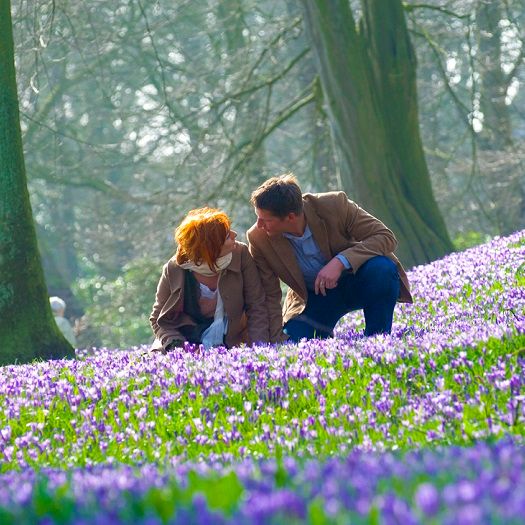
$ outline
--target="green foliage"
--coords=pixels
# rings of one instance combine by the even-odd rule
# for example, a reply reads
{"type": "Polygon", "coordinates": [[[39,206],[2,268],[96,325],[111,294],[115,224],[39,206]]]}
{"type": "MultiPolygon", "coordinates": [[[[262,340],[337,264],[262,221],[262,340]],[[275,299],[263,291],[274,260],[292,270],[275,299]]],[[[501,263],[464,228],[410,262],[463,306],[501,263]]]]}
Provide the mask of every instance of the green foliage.
{"type": "Polygon", "coordinates": [[[467,231],[459,233],[453,240],[453,243],[457,251],[462,251],[467,249],[484,243],[490,241],[490,236],[481,232],[475,231],[467,231]]]}
{"type": "MultiPolygon", "coordinates": [[[[154,509],[156,514],[160,517],[163,523],[167,523],[172,518],[175,511],[175,507],[174,502],[178,502],[181,496],[181,492],[178,486],[173,484],[165,487],[152,487],[147,493],[142,504],[142,509],[138,508],[134,509],[135,513],[141,515],[145,514],[145,510],[149,507],[154,509]]],[[[139,508],[139,502],[130,497],[130,501],[139,508]]]]}
{"type": "Polygon", "coordinates": [[[41,519],[50,518],[55,524],[68,523],[74,517],[75,501],[73,495],[70,493],[68,484],[63,485],[51,493],[48,488],[46,479],[42,477],[36,485],[33,494],[33,499],[32,503],[36,516],[41,519]]]}
{"type": "Polygon", "coordinates": [[[189,484],[187,491],[190,496],[196,493],[202,493],[205,497],[208,505],[210,509],[220,511],[226,515],[232,514],[236,508],[244,490],[243,486],[234,472],[231,472],[224,476],[217,475],[205,477],[201,477],[196,473],[191,470],[188,476],[189,484]]]}
{"type": "MultiPolygon", "coordinates": [[[[257,376],[246,382],[242,394],[227,388],[196,387],[192,382],[181,385],[170,379],[169,372],[161,378],[162,389],[153,384],[151,375],[143,374],[117,380],[102,387],[96,405],[84,395],[91,382],[89,365],[83,369],[84,384],[65,367],[56,379],[72,391],[66,396],[56,397],[49,408],[32,406],[33,393],[27,392],[26,401],[14,418],[0,414],[0,427],[11,429],[14,448],[11,460],[4,461],[0,469],[4,472],[17,468],[16,452],[24,452],[23,446],[16,444],[16,439],[25,435],[31,424],[42,424],[37,434],[39,441],[49,441],[49,447],[26,459],[33,467],[44,466],[62,468],[107,462],[107,457],[116,458],[122,463],[134,464],[138,461],[158,462],[159,458],[175,456],[192,460],[204,459],[210,454],[228,453],[234,456],[273,457],[277,459],[276,486],[285,488],[290,483],[280,463],[280,455],[299,452],[307,456],[323,457],[345,453],[349,448],[366,442],[406,450],[415,446],[429,445],[429,434],[435,434],[431,444],[471,444],[480,436],[525,435],[525,428],[517,418],[507,420],[508,408],[514,394],[488,378],[504,358],[505,366],[501,381],[508,381],[520,367],[519,360],[525,341],[525,335],[517,335],[509,339],[493,339],[472,347],[454,348],[435,354],[417,352],[415,348],[408,348],[402,363],[376,360],[367,356],[358,362],[349,355],[336,360],[328,354],[320,357],[319,364],[308,373],[316,375],[316,390],[308,389],[309,380],[288,378],[286,398],[275,397],[271,380],[263,386],[257,376]],[[406,401],[417,397],[424,398],[439,390],[465,406],[452,417],[446,403],[430,417],[422,418],[417,407],[406,401]],[[384,386],[376,382],[379,375],[394,395],[390,396],[392,403],[387,410],[378,410],[378,403],[383,395],[384,386]],[[104,434],[80,432],[95,425],[104,425],[104,434]],[[121,440],[108,439],[122,431],[123,420],[127,429],[121,440]],[[251,402],[252,408],[249,416],[243,416],[244,402],[251,402]],[[71,405],[72,395],[79,398],[79,406],[71,405]],[[457,360],[460,351],[465,353],[465,359],[457,360]],[[468,402],[479,397],[479,403],[468,402]]],[[[241,487],[234,475],[200,481],[191,475],[188,491],[205,493],[209,508],[230,512],[241,495],[241,487]]],[[[138,353],[129,357],[128,366],[139,366],[144,358],[138,353]]],[[[297,357],[291,353],[286,356],[286,368],[293,367],[297,357]]]]}
{"type": "Polygon", "coordinates": [[[315,498],[310,504],[308,510],[308,521],[313,525],[328,525],[329,521],[324,511],[324,501],[320,498],[315,498]]]}
{"type": "MultiPolygon", "coordinates": [[[[177,509],[191,509],[195,496],[200,495],[204,498],[209,509],[229,517],[238,508],[244,489],[236,474],[232,472],[221,476],[216,474],[200,475],[192,471],[188,475],[189,485],[183,488],[176,479],[170,478],[163,487],[151,487],[141,498],[124,491],[125,504],[116,511],[120,523],[134,523],[149,515],[159,516],[161,523],[170,523],[177,513],[177,509]]],[[[50,488],[46,475],[39,475],[36,480],[31,501],[25,508],[20,508],[12,512],[0,506],[0,524],[5,525],[19,525],[23,523],[37,523],[68,524],[76,522],[80,517],[74,514],[79,511],[75,506],[73,483],[69,480],[55,488],[50,488]]]]}
{"type": "MultiPolygon", "coordinates": [[[[103,276],[96,276],[89,278],[81,279],[76,283],[75,292],[85,306],[87,322],[99,335],[101,339],[101,345],[109,347],[126,347],[148,343],[152,338],[152,333],[148,318],[154,301],[156,287],[161,271],[161,264],[149,259],[139,259],[131,262],[123,267],[122,274],[113,280],[109,280],[103,276]]],[[[79,347],[82,342],[82,332],[79,337],[79,347]]]]}
{"type": "Polygon", "coordinates": [[[17,521],[15,517],[11,511],[10,513],[7,509],[1,508],[0,509],[0,522],[4,525],[13,525],[17,524],[17,521]]]}
{"type": "Polygon", "coordinates": [[[516,282],[518,287],[525,287],[525,263],[522,263],[516,272],[516,282]]]}

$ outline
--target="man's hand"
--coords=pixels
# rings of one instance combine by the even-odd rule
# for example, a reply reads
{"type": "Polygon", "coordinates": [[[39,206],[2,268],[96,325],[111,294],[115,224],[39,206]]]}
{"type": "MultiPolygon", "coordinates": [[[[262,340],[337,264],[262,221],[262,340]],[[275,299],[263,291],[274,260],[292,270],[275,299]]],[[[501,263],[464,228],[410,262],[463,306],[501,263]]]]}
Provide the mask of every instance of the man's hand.
{"type": "Polygon", "coordinates": [[[335,257],[325,265],[319,272],[315,281],[315,293],[318,294],[320,293],[325,296],[327,289],[331,289],[336,287],[338,283],[338,280],[343,270],[345,269],[343,263],[337,258],[335,257]]]}

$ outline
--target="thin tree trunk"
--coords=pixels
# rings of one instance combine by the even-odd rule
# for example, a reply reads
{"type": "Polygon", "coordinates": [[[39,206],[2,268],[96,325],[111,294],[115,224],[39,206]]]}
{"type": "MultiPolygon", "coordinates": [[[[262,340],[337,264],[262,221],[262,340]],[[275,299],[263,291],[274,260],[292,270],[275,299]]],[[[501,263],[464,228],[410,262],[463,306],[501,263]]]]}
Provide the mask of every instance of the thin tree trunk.
{"type": "Polygon", "coordinates": [[[506,94],[508,87],[506,77],[501,66],[501,29],[499,25],[501,18],[501,7],[498,2],[479,2],[476,8],[476,20],[478,39],[481,83],[480,98],[480,109],[484,116],[484,124],[480,139],[480,144],[483,149],[490,150],[501,150],[512,145],[511,126],[509,109],[505,102],[506,94]]]}
{"type": "Polygon", "coordinates": [[[54,321],[48,299],[36,237],[27,185],[22,145],[14,63],[14,56],[10,4],[10,0],[0,0],[0,180],[1,184],[0,203],[0,364],[29,361],[36,358],[56,358],[75,355],[73,349],[62,335],[54,321]]]}
{"type": "Polygon", "coordinates": [[[454,249],[434,198],[419,131],[416,83],[416,58],[407,31],[402,5],[399,0],[366,0],[362,2],[363,17],[357,29],[348,0],[303,0],[306,25],[314,47],[323,89],[329,110],[341,166],[341,179],[345,188],[355,187],[359,203],[386,223],[395,233],[399,241],[398,254],[405,264],[410,265],[433,261],[454,249]]]}
{"type": "MultiPolygon", "coordinates": [[[[234,213],[238,202],[242,201],[243,196],[250,193],[253,188],[258,186],[266,177],[266,155],[264,142],[260,143],[260,136],[263,131],[266,108],[261,100],[249,94],[246,98],[241,97],[234,105],[236,118],[234,136],[237,142],[250,144],[249,148],[243,148],[239,155],[246,156],[238,161],[234,172],[231,173],[233,183],[224,191],[224,195],[230,198],[224,200],[235,203],[228,205],[234,213]]],[[[224,44],[220,49],[227,54],[228,58],[238,64],[239,70],[246,70],[251,58],[245,51],[247,43],[243,30],[245,26],[245,16],[243,0],[223,0],[217,4],[217,11],[218,19],[223,26],[224,44]]],[[[248,229],[253,221],[252,216],[244,218],[239,217],[235,219],[242,230],[248,229]]]]}
{"type": "Polygon", "coordinates": [[[476,5],[476,20],[479,50],[480,74],[480,108],[483,115],[483,128],[479,136],[480,156],[485,165],[486,177],[489,199],[497,203],[492,213],[496,218],[500,234],[506,235],[525,226],[525,189],[522,181],[523,165],[515,162],[516,157],[513,143],[511,118],[509,107],[505,102],[510,79],[502,68],[501,30],[500,23],[504,16],[499,2],[480,2],[476,5]]]}

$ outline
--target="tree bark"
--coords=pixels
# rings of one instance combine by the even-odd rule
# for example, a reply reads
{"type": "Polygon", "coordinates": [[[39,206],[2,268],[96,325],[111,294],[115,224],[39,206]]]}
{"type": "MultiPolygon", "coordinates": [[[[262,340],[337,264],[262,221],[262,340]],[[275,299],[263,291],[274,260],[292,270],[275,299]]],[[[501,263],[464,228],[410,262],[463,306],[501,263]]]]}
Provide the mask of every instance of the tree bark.
{"type": "Polygon", "coordinates": [[[406,265],[420,264],[434,260],[454,250],[433,194],[428,169],[422,147],[419,128],[416,83],[416,58],[408,34],[402,5],[399,0],[362,0],[363,16],[357,28],[348,0],[303,0],[306,27],[312,41],[322,85],[328,107],[341,167],[341,177],[344,189],[354,187],[360,204],[387,224],[395,233],[399,241],[398,255],[406,265]]]}
{"type": "MultiPolygon", "coordinates": [[[[513,75],[506,75],[502,67],[502,51],[500,22],[504,16],[499,2],[480,2],[476,5],[476,18],[478,45],[480,84],[480,108],[483,115],[483,128],[479,136],[480,156],[486,165],[485,167],[489,199],[495,203],[493,214],[495,216],[500,234],[507,235],[525,226],[525,188],[522,181],[522,165],[514,166],[515,153],[512,134],[511,115],[506,100],[507,91],[513,75]]],[[[518,60],[522,60],[521,54],[518,60]]]]}
{"type": "Polygon", "coordinates": [[[499,25],[502,18],[501,7],[498,2],[489,3],[480,1],[476,7],[476,20],[478,40],[481,84],[480,97],[480,109],[484,116],[484,124],[480,139],[481,149],[490,150],[501,150],[512,145],[511,119],[509,109],[505,102],[506,94],[508,86],[506,77],[501,66],[501,29],[499,25]]]}
{"type": "Polygon", "coordinates": [[[27,185],[21,136],[18,101],[14,63],[14,55],[10,4],[10,0],[0,0],[0,173],[2,190],[0,198],[0,364],[31,361],[36,358],[57,358],[74,355],[74,351],[56,326],[49,304],[36,237],[27,185]]]}

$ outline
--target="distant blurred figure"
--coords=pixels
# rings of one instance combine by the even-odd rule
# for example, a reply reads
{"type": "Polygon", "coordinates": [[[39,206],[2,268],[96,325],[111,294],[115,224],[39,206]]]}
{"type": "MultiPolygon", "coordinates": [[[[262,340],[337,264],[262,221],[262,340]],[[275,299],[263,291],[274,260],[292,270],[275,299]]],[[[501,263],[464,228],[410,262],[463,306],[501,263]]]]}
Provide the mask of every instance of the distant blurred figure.
{"type": "Polygon", "coordinates": [[[64,301],[60,297],[54,296],[49,299],[54,318],[57,325],[65,337],[70,343],[72,346],[76,347],[76,340],[74,332],[72,327],[70,323],[64,316],[66,305],[64,301]]]}

